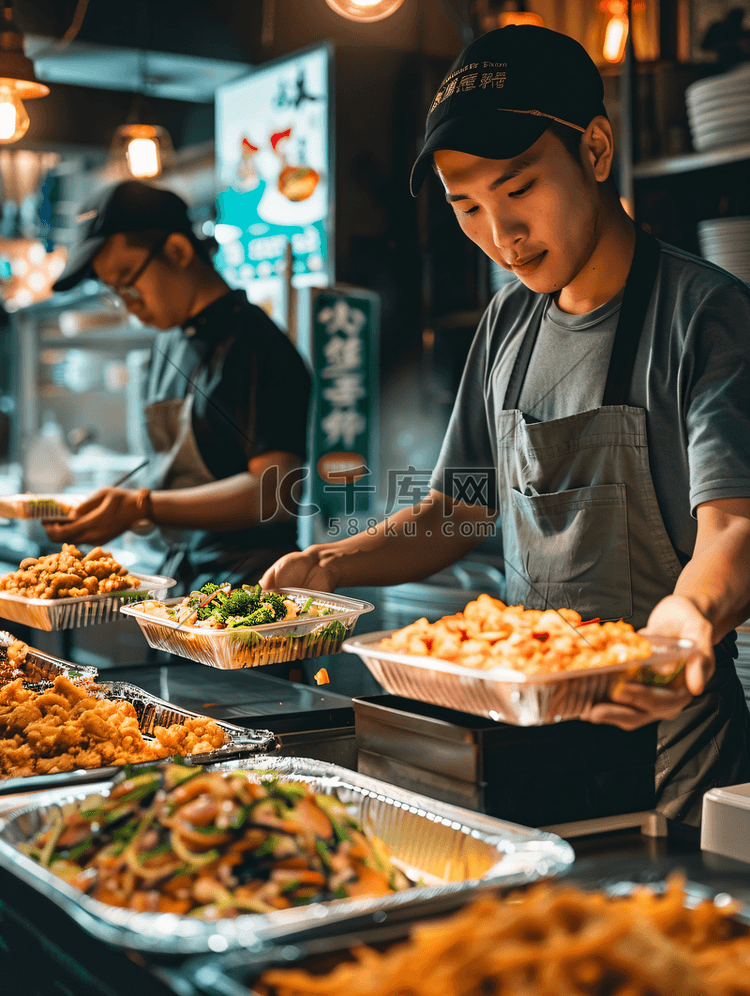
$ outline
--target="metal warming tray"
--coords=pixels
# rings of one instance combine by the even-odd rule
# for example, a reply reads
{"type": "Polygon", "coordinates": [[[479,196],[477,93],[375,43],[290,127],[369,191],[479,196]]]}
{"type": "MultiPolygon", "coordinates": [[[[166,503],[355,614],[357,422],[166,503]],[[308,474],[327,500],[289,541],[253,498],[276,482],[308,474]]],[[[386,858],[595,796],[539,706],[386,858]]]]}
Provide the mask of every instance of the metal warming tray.
{"type": "MultiPolygon", "coordinates": [[[[294,968],[321,975],[330,973],[343,961],[351,961],[351,949],[364,945],[383,951],[408,938],[413,922],[389,919],[381,925],[371,919],[347,925],[346,934],[319,936],[297,939],[291,944],[280,945],[258,952],[235,950],[219,954],[192,957],[181,968],[181,974],[187,977],[197,996],[258,996],[257,983],[264,972],[273,968],[294,968]]],[[[652,869],[632,869],[621,878],[610,877],[597,881],[577,882],[575,870],[566,878],[565,885],[577,886],[588,891],[599,890],[614,896],[624,896],[645,885],[657,892],[663,892],[667,884],[663,878],[657,878],[652,869]]],[[[685,884],[685,907],[690,909],[709,898],[722,906],[734,899],[731,895],[699,882],[688,880],[685,884]]],[[[744,903],[732,918],[741,929],[750,925],[750,906],[744,903]]],[[[401,996],[402,989],[390,990],[393,996],[401,996]]],[[[412,991],[404,988],[403,996],[412,991]]]]}
{"type": "Polygon", "coordinates": [[[44,631],[52,631],[96,625],[110,622],[117,618],[122,602],[140,596],[162,598],[170,588],[176,584],[176,580],[165,576],[140,574],[133,572],[132,576],[138,578],[141,583],[137,588],[124,589],[116,593],[54,599],[28,598],[0,590],[0,617],[44,631]]]}
{"type": "MultiPolygon", "coordinates": [[[[114,681],[96,682],[92,694],[103,691],[103,697],[131,702],[136,712],[139,726],[146,741],[154,739],[153,732],[156,726],[171,726],[202,715],[163,700],[130,683],[114,681]]],[[[217,720],[211,720],[226,733],[225,745],[216,751],[185,755],[186,763],[203,764],[240,756],[250,758],[259,754],[266,755],[277,748],[278,741],[274,733],[268,730],[249,729],[217,720]]],[[[113,765],[94,769],[78,769],[68,772],[24,776],[0,780],[0,795],[56,788],[63,786],[71,787],[113,777],[120,771],[122,766],[113,765]]],[[[158,762],[146,761],[133,766],[149,767],[158,762]]]]}
{"type": "Polygon", "coordinates": [[[108,906],[85,895],[17,850],[13,845],[32,840],[59,807],[94,793],[107,795],[112,781],[99,782],[74,792],[68,788],[42,793],[34,802],[6,815],[0,823],[0,865],[57,904],[82,927],[104,942],[142,951],[177,954],[219,951],[235,947],[258,947],[326,929],[341,931],[354,919],[374,916],[376,923],[388,916],[418,916],[454,908],[476,891],[499,886],[515,886],[566,872],[575,857],[569,844],[554,835],[516,825],[419,796],[335,765],[304,758],[281,758],[268,756],[213,765],[212,770],[246,770],[255,772],[258,780],[270,772],[285,780],[305,782],[316,792],[334,795],[348,806],[361,823],[385,841],[400,866],[432,883],[383,897],[340,900],[211,922],[170,913],[144,913],[108,906]]]}
{"type": "MultiPolygon", "coordinates": [[[[57,676],[64,675],[74,684],[83,686],[93,684],[98,678],[98,668],[76,664],[51,656],[30,646],[25,660],[14,667],[24,679],[24,684],[35,689],[51,686],[57,676]]],[[[16,638],[11,634],[0,630],[0,660],[7,660],[7,648],[16,638]]]]}
{"type": "Polygon", "coordinates": [[[359,655],[375,678],[389,693],[521,726],[534,726],[577,718],[589,706],[606,699],[611,688],[625,676],[628,680],[664,685],[664,672],[669,672],[670,679],[679,673],[693,645],[691,641],[649,636],[654,652],[650,657],[630,664],[626,663],[604,667],[531,675],[509,668],[475,669],[436,658],[398,653],[380,649],[378,644],[395,631],[380,631],[349,639],[343,645],[342,650],[359,655]]]}
{"type": "MultiPolygon", "coordinates": [[[[136,619],[150,647],[168,652],[218,669],[239,669],[333,654],[339,651],[345,638],[351,634],[359,616],[375,608],[371,603],[339,595],[298,588],[278,588],[280,594],[314,599],[316,604],[335,609],[332,615],[284,621],[239,629],[215,629],[191,626],[149,615],[138,604],[122,606],[120,611],[136,619]]],[[[178,605],[183,599],[175,598],[164,601],[167,606],[178,605]]]]}

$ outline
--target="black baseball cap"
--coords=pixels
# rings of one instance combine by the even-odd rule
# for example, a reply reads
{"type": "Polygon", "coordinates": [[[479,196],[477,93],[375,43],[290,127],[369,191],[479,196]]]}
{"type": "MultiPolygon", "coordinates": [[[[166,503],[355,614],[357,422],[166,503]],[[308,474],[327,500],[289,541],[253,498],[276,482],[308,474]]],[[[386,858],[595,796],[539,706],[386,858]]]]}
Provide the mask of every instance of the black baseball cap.
{"type": "Polygon", "coordinates": [[[132,179],[103,189],[81,206],[76,219],[80,228],[79,242],[71,248],[65,268],[53,285],[53,291],[69,290],[91,273],[91,264],[110,236],[119,233],[155,230],[192,234],[187,205],[176,193],[132,179]]]}
{"type": "Polygon", "coordinates": [[[571,126],[583,132],[594,117],[607,114],[603,102],[603,83],[598,69],[581,44],[567,35],[534,25],[511,25],[486,33],[470,44],[456,59],[439,88],[428,113],[424,145],[413,167],[410,180],[411,192],[415,197],[429,169],[434,151],[448,149],[493,159],[509,159],[519,155],[535,143],[554,121],[571,126]]]}

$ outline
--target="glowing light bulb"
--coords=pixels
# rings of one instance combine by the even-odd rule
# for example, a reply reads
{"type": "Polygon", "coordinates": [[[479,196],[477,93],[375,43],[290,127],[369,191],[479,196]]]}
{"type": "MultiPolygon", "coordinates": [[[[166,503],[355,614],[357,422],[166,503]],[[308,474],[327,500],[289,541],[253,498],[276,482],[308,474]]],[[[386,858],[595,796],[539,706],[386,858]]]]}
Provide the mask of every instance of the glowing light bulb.
{"type": "Polygon", "coordinates": [[[168,134],[163,127],[156,125],[134,123],[119,126],[114,135],[110,152],[111,162],[119,162],[118,170],[126,168],[131,176],[138,178],[149,178],[158,176],[169,161],[172,150],[172,144],[168,134]]]}
{"type": "Polygon", "coordinates": [[[128,144],[126,153],[129,170],[135,178],[144,178],[157,176],[161,171],[160,152],[158,142],[151,138],[134,138],[128,144]]]}
{"type": "Polygon", "coordinates": [[[603,48],[603,56],[606,61],[612,63],[620,62],[624,56],[629,26],[627,16],[613,15],[606,27],[603,48]]]}
{"type": "Polygon", "coordinates": [[[510,25],[531,25],[544,27],[545,23],[541,15],[532,12],[522,11],[517,11],[513,12],[507,12],[499,15],[499,27],[504,27],[510,25]]]}
{"type": "Polygon", "coordinates": [[[383,19],[394,13],[402,4],[404,0],[325,0],[328,4],[337,14],[353,21],[368,23],[383,19]]]}
{"type": "Polygon", "coordinates": [[[29,118],[23,103],[17,94],[4,87],[0,92],[0,143],[11,143],[17,141],[26,134],[30,123],[29,118]]]}

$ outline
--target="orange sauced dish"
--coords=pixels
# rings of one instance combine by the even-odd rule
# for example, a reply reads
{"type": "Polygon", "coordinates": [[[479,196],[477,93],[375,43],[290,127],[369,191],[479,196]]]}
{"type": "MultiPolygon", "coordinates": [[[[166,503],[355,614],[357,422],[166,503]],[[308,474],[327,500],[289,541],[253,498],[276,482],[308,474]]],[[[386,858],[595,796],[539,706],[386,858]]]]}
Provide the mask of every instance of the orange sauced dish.
{"type": "Polygon", "coordinates": [[[336,797],[314,792],[303,782],[278,780],[271,772],[256,783],[248,771],[219,772],[174,764],[158,766],[136,775],[125,771],[107,796],[94,796],[63,806],[33,841],[19,845],[19,850],[101,903],[135,910],[187,914],[211,920],[251,913],[265,913],[337,898],[389,895],[412,884],[391,862],[385,843],[363,828],[336,797]]]}
{"type": "Polygon", "coordinates": [[[509,606],[485,593],[468,603],[463,611],[431,623],[423,618],[393,633],[380,643],[380,649],[412,655],[437,658],[477,669],[509,668],[532,675],[608,666],[647,658],[653,653],[649,639],[635,632],[631,625],[623,621],[600,623],[598,619],[584,622],[578,612],[567,608],[546,611],[526,609],[522,606],[509,606]]]}

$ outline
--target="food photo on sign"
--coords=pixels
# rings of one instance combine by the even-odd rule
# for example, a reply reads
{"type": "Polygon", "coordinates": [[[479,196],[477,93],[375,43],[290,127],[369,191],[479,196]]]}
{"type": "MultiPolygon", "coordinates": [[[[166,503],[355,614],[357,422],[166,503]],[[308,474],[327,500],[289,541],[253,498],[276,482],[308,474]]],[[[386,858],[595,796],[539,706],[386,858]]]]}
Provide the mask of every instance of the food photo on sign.
{"type": "Polygon", "coordinates": [[[332,216],[330,107],[329,80],[332,55],[327,46],[318,46],[268,64],[217,90],[216,109],[217,154],[220,189],[217,199],[216,236],[220,244],[215,263],[230,285],[245,288],[251,300],[266,308],[275,321],[287,326],[288,292],[276,286],[290,281],[295,288],[332,283],[333,265],[329,248],[333,239],[332,216]],[[291,274],[287,274],[289,248],[291,252],[291,274]]]}

